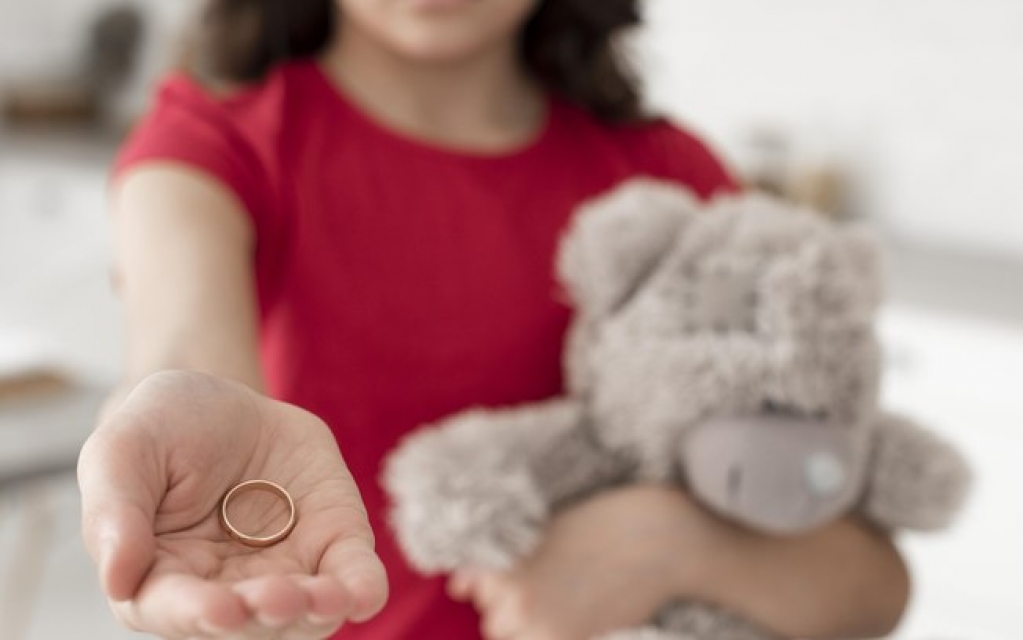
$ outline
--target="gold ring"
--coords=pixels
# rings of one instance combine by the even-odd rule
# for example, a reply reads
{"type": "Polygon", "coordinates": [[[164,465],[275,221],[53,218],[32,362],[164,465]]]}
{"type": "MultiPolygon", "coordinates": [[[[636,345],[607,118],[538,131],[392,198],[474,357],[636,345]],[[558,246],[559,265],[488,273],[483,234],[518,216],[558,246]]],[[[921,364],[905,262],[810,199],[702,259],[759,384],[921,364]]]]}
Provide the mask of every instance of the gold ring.
{"type": "Polygon", "coordinates": [[[296,507],[290,494],[281,486],[273,482],[265,480],[251,480],[238,484],[226,493],[221,502],[220,509],[220,523],[228,535],[233,539],[247,546],[259,548],[272,546],[286,538],[295,527],[297,519],[296,507]],[[278,532],[269,536],[252,536],[241,532],[231,523],[228,514],[228,509],[232,500],[240,495],[255,491],[262,491],[271,493],[286,501],[289,511],[288,523],[278,532]]]}

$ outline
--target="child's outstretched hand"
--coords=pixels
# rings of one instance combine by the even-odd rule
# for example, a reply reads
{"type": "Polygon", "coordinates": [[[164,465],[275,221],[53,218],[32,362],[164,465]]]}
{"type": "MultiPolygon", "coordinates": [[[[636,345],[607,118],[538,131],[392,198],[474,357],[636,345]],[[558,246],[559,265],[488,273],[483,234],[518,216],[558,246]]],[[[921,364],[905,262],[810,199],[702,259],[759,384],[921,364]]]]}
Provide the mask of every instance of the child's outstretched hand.
{"type": "MultiPolygon", "coordinates": [[[[83,504],[83,533],[87,548],[98,565],[102,586],[116,614],[126,626],[168,638],[324,638],[347,620],[363,620],[375,614],[386,600],[387,586],[384,570],[373,550],[373,539],[359,494],[328,428],[311,414],[260,395],[241,385],[194,373],[170,372],[147,377],[102,423],[83,448],[78,465],[83,504]],[[271,480],[286,489],[294,499],[298,522],[290,536],[275,545],[258,550],[229,539],[218,519],[219,500],[235,485],[249,479],[271,480]]],[[[251,493],[237,499],[238,527],[258,535],[268,535],[282,527],[288,513],[283,503],[269,494],[251,493]]]]}

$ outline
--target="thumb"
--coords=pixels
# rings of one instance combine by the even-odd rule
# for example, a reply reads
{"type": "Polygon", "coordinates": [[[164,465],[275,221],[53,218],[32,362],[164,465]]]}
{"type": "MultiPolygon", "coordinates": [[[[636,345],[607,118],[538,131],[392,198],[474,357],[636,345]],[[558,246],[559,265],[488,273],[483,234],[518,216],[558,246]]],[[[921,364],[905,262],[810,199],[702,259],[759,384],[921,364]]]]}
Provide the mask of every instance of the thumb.
{"type": "Polygon", "coordinates": [[[163,465],[159,463],[152,448],[143,446],[141,430],[100,428],[88,440],[81,450],[78,463],[78,477],[82,503],[82,533],[86,548],[98,567],[101,584],[108,597],[115,602],[132,599],[154,561],[156,546],[154,532],[155,513],[165,490],[166,482],[162,474],[163,465]]]}
{"type": "Polygon", "coordinates": [[[451,574],[447,582],[447,592],[451,598],[457,601],[467,601],[471,599],[479,577],[479,571],[473,567],[464,567],[458,569],[451,574]]]}

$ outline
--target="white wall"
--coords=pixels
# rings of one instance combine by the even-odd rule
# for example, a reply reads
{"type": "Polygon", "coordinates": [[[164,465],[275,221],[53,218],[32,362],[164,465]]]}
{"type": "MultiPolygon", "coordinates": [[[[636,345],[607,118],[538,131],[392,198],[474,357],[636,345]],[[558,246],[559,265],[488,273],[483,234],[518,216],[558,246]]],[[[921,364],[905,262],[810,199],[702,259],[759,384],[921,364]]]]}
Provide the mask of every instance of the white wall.
{"type": "Polygon", "coordinates": [[[871,206],[868,212],[893,232],[922,242],[1023,257],[1023,92],[1023,1],[1003,0],[647,0],[649,29],[641,43],[655,103],[695,124],[734,157],[748,128],[765,123],[782,123],[803,145],[846,159],[865,181],[871,206]]]}

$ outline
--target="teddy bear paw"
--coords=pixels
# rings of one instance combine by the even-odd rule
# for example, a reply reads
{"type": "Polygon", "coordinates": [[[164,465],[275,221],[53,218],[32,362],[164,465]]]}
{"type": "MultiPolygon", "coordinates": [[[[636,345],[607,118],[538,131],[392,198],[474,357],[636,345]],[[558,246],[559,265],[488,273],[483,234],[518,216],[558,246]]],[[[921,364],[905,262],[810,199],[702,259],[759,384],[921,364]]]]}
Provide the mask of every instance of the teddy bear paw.
{"type": "Polygon", "coordinates": [[[389,518],[398,541],[412,565],[425,573],[449,572],[464,565],[494,569],[505,569],[535,548],[548,515],[547,504],[526,470],[492,468],[485,465],[446,465],[442,468],[434,464],[424,468],[411,456],[395,459],[385,476],[385,483],[395,503],[389,518]]]}

